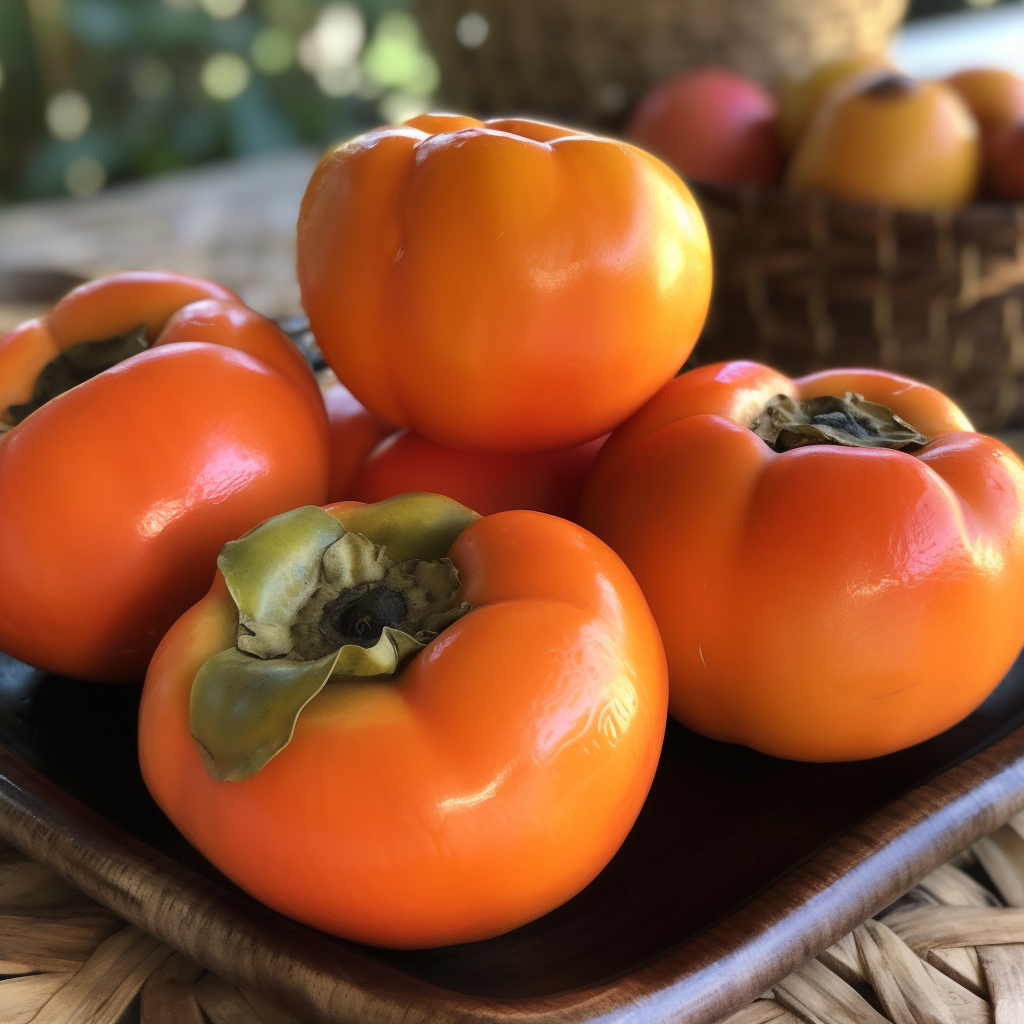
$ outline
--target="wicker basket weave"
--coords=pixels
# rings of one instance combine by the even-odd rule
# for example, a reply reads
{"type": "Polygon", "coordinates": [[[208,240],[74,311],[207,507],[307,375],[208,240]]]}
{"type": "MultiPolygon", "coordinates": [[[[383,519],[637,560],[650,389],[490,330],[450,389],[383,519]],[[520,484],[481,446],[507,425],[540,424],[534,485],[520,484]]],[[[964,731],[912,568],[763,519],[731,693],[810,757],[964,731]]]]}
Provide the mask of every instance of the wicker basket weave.
{"type": "Polygon", "coordinates": [[[443,99],[458,110],[483,113],[533,113],[597,125],[615,125],[650,86],[680,69],[710,63],[727,65],[770,84],[784,72],[803,74],[819,62],[852,53],[881,51],[906,10],[907,0],[415,0],[418,17],[441,67],[443,99]],[[476,14],[477,39],[459,31],[460,18],[476,14]],[[486,37],[480,39],[480,17],[486,20],[486,37]]]}
{"type": "Polygon", "coordinates": [[[829,200],[699,184],[695,188],[712,236],[717,278],[712,312],[694,357],[702,363],[731,358],[754,358],[795,375],[830,366],[880,366],[926,381],[951,394],[981,430],[996,430],[1024,423],[1024,205],[976,204],[955,212],[908,213],[829,200]]]}
{"type": "MultiPolygon", "coordinates": [[[[1019,815],[996,832],[978,841],[971,850],[933,872],[898,902],[777,983],[771,991],[718,1024],[1015,1024],[1024,1018],[1024,819],[1019,815]]],[[[0,975],[0,1020],[14,1024],[302,1024],[297,1018],[213,974],[74,890],[44,866],[32,862],[0,843],[0,975]]]]}

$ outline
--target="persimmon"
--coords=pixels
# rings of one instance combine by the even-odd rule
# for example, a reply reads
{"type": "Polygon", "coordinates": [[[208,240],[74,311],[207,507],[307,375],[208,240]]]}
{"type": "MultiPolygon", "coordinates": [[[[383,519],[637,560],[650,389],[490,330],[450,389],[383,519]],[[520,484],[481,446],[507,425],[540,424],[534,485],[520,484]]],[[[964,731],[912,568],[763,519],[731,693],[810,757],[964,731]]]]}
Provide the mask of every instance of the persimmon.
{"type": "Polygon", "coordinates": [[[782,153],[777,132],[776,100],[758,83],[728,68],[708,67],[684,71],[655,86],[641,99],[625,131],[631,140],[665,160],[685,178],[725,184],[755,182],[767,185],[777,185],[782,173],[782,153]]]}
{"type": "Polygon", "coordinates": [[[515,509],[529,509],[574,520],[584,479],[606,437],[570,449],[524,454],[469,452],[443,445],[409,431],[400,431],[386,437],[367,453],[354,472],[350,484],[350,496],[356,500],[373,503],[409,491],[430,491],[448,496],[484,515],[515,509]]]}
{"type": "Polygon", "coordinates": [[[162,634],[209,586],[217,553],[226,540],[300,501],[324,501],[327,487],[327,419],[313,375],[285,335],[218,284],[176,274],[132,272],[91,282],[65,296],[47,316],[27,323],[0,338],[0,412],[9,428],[0,434],[0,648],[22,660],[60,674],[101,682],[140,679],[162,634]]]}
{"type": "Polygon", "coordinates": [[[957,405],[930,387],[881,370],[828,370],[795,381],[759,364],[738,362],[701,367],[677,378],[612,435],[597,459],[581,503],[581,521],[617,550],[640,583],[662,633],[669,663],[671,713],[689,727],[719,740],[742,743],[775,756],[817,761],[874,757],[920,742],[955,724],[977,706],[1001,680],[1024,644],[1024,463],[1000,441],[974,432],[957,405]]]}
{"type": "Polygon", "coordinates": [[[310,325],[327,362],[358,400],[382,421],[466,450],[524,453],[572,447],[603,435],[647,400],[684,363],[704,323],[711,289],[710,249],[702,217],[686,186],[665,163],[627,143],[521,119],[485,121],[435,114],[374,131],[331,149],[320,162],[305,193],[298,222],[298,277],[310,325]]]}
{"type": "Polygon", "coordinates": [[[944,82],[956,91],[967,105],[978,122],[986,154],[993,136],[1016,122],[1024,119],[1024,79],[1006,70],[995,68],[971,68],[947,77],[944,82]]]}
{"type": "Polygon", "coordinates": [[[778,132],[786,150],[793,150],[827,94],[837,86],[865,72],[893,67],[885,54],[855,54],[821,63],[808,74],[802,77],[784,77],[778,85],[776,91],[778,102],[778,132]]]}
{"type": "Polygon", "coordinates": [[[994,134],[991,145],[989,163],[985,173],[988,190],[992,198],[1005,201],[1016,202],[1024,201],[1024,118],[1019,122],[1006,127],[994,134]]]}
{"type": "Polygon", "coordinates": [[[656,769],[666,720],[667,684],[662,644],[643,597],[621,560],[597,538],[562,519],[524,510],[483,517],[437,495],[407,495],[371,506],[351,502],[287,512],[225,548],[213,588],[167,633],[150,666],[140,708],[139,750],[143,776],[156,800],[189,841],[241,888],[284,914],[338,935],[383,946],[418,947],[481,939],[514,928],[554,908],[586,885],[615,853],[640,810],[656,769]]]}
{"type": "Polygon", "coordinates": [[[787,173],[786,188],[796,192],[820,192],[840,198],[916,210],[958,207],[972,200],[977,190],[980,160],[977,122],[956,92],[942,83],[919,81],[895,73],[881,72],[858,76],[828,93],[808,126],[794,154],[787,173]]]}
{"type": "MultiPolygon", "coordinates": [[[[354,475],[369,453],[385,438],[394,433],[395,429],[370,413],[334,375],[327,371],[327,379],[322,382],[322,395],[328,418],[330,441],[330,481],[328,489],[328,501],[348,500],[355,496],[352,488],[354,475]]],[[[423,488],[405,488],[402,490],[418,490],[423,488]]]]}

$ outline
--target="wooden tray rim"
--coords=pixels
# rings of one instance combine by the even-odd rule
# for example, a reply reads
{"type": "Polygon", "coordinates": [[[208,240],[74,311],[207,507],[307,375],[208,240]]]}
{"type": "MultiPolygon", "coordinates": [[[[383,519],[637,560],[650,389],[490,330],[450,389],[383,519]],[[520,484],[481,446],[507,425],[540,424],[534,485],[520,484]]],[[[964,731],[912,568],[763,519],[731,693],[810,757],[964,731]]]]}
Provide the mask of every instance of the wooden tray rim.
{"type": "Polygon", "coordinates": [[[489,1022],[664,1021],[685,1019],[691,1024],[710,1024],[760,995],[774,983],[893,901],[942,863],[1024,807],[1024,725],[873,814],[717,926],[636,971],[594,987],[545,997],[503,1000],[471,996],[440,988],[373,959],[358,949],[289,920],[193,872],[112,825],[0,746],[0,835],[27,856],[51,867],[57,874],[115,912],[229,980],[254,991],[312,1024],[376,1021],[380,1024],[413,1024],[430,1021],[489,1022]]]}

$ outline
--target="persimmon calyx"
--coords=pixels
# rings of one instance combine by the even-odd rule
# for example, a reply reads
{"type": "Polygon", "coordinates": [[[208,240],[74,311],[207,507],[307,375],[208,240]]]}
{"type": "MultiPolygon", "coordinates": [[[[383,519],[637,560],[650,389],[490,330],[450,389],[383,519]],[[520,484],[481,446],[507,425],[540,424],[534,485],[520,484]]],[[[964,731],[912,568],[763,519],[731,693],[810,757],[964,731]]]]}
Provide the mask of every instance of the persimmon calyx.
{"type": "Polygon", "coordinates": [[[290,742],[301,710],[330,680],[389,677],[438,633],[471,609],[458,599],[461,585],[455,565],[446,557],[430,560],[413,557],[395,563],[385,549],[360,533],[347,531],[333,516],[311,505],[273,518],[239,540],[226,545],[217,561],[238,610],[236,646],[211,657],[200,669],[193,683],[190,707],[191,731],[211,778],[237,782],[253,775],[290,742]]]}
{"type": "Polygon", "coordinates": [[[29,415],[54,398],[125,360],[146,350],[149,346],[145,324],[141,324],[124,333],[107,339],[75,344],[62,351],[44,366],[35,381],[29,402],[8,406],[5,417],[15,426],[29,415]]]}
{"type": "Polygon", "coordinates": [[[775,395],[752,423],[750,429],[760,437],[774,450],[780,453],[804,446],[821,444],[857,447],[872,447],[912,451],[928,443],[929,439],[887,407],[867,400],[858,393],[846,392],[844,397],[822,396],[798,401],[782,394],[775,395]]]}

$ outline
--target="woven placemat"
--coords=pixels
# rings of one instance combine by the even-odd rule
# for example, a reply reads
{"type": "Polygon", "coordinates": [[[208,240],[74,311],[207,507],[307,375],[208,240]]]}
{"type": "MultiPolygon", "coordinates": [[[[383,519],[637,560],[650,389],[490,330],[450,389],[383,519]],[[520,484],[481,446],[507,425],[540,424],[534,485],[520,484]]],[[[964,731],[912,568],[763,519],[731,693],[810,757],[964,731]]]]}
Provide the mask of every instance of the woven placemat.
{"type": "MultiPolygon", "coordinates": [[[[1024,812],[921,881],[901,899],[786,978],[747,1007],[726,1018],[719,1024],[1017,1024],[1024,1019],[1024,812]]],[[[8,847],[0,850],[0,976],[0,1021],[11,1024],[302,1024],[297,1019],[206,970],[75,890],[49,870],[8,847]]]]}

